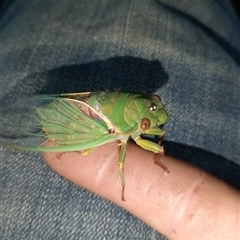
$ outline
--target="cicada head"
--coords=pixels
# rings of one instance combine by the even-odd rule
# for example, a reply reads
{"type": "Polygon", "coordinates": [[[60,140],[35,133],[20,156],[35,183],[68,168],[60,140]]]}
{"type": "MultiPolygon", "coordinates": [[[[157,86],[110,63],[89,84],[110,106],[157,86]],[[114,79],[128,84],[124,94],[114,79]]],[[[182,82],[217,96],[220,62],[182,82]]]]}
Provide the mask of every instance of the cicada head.
{"type": "Polygon", "coordinates": [[[156,127],[157,127],[164,124],[168,121],[168,115],[165,109],[164,110],[164,105],[163,105],[159,96],[155,95],[154,95],[151,97],[153,98],[148,100],[147,105],[143,113],[142,118],[140,124],[140,130],[142,133],[149,134],[154,134],[156,127]]]}

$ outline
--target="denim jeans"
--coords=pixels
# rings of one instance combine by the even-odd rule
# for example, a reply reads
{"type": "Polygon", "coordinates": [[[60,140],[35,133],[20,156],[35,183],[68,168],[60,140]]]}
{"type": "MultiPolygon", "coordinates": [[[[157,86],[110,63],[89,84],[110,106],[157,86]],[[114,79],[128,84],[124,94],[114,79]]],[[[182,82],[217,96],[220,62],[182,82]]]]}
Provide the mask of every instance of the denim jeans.
{"type": "MultiPolygon", "coordinates": [[[[108,0],[84,0],[80,1],[38,0],[29,1],[19,0],[9,0],[4,3],[1,10],[1,59],[0,70],[1,74],[0,89],[1,108],[6,107],[9,102],[28,96],[42,94],[72,92],[118,90],[131,90],[158,93],[170,114],[170,121],[164,126],[167,133],[165,144],[167,154],[188,161],[204,169],[240,189],[240,61],[240,23],[228,0],[198,0],[194,1],[182,0],[124,0],[120,1],[108,0]]],[[[155,239],[165,239],[162,235],[114,204],[75,185],[52,171],[44,162],[39,153],[25,152],[10,149],[0,145],[1,157],[1,172],[0,214],[2,239],[155,239]]]]}

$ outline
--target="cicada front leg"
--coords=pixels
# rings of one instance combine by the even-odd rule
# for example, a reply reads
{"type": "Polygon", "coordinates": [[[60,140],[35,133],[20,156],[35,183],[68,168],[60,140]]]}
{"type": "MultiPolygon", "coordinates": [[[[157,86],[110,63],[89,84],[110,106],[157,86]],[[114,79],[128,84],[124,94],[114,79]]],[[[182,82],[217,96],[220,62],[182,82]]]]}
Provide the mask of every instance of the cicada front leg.
{"type": "Polygon", "coordinates": [[[161,162],[161,157],[164,155],[160,153],[159,154],[155,154],[154,159],[154,163],[159,166],[163,169],[165,174],[168,175],[170,172],[166,166],[161,162]]]}
{"type": "MultiPolygon", "coordinates": [[[[158,142],[158,146],[159,144],[161,147],[163,142],[165,138],[166,134],[165,132],[164,132],[162,136],[161,136],[159,141],[158,142]]],[[[163,147],[162,148],[162,152],[160,153],[164,154],[164,151],[163,147]]]]}
{"type": "MultiPolygon", "coordinates": [[[[145,139],[140,138],[142,137],[138,137],[134,139],[137,144],[144,149],[147,150],[151,151],[155,153],[154,158],[154,163],[161,167],[164,170],[165,174],[171,173],[170,172],[164,164],[160,161],[162,156],[164,155],[164,150],[162,146],[158,144],[145,139]]],[[[163,140],[160,139],[159,143],[161,143],[163,140]]]]}
{"type": "Polygon", "coordinates": [[[159,166],[164,170],[165,174],[169,174],[170,172],[164,164],[160,161],[162,156],[164,156],[164,149],[162,145],[162,141],[163,142],[166,135],[166,133],[164,133],[161,137],[158,143],[158,144],[160,147],[160,151],[154,155],[154,163],[159,166]]]}

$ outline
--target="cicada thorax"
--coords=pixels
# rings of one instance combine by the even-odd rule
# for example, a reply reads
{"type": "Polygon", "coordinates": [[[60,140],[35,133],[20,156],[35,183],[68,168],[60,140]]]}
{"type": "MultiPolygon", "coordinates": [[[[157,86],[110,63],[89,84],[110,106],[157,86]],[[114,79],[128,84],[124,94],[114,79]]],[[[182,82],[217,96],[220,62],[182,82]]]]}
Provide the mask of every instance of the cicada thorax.
{"type": "Polygon", "coordinates": [[[108,93],[103,93],[92,95],[89,100],[89,104],[94,107],[106,117],[111,123],[113,128],[113,132],[116,133],[126,134],[130,135],[133,132],[137,131],[139,122],[143,111],[146,106],[147,99],[140,98],[140,94],[129,93],[121,92],[110,92],[108,93]]]}
{"type": "Polygon", "coordinates": [[[148,118],[144,116],[144,113],[148,107],[148,102],[149,100],[145,98],[141,98],[138,96],[137,96],[130,101],[128,101],[124,115],[127,123],[132,126],[135,130],[135,131],[139,130],[139,125],[141,125],[142,120],[145,124],[143,125],[146,126],[146,124],[150,124],[150,121],[148,121],[148,118]]]}

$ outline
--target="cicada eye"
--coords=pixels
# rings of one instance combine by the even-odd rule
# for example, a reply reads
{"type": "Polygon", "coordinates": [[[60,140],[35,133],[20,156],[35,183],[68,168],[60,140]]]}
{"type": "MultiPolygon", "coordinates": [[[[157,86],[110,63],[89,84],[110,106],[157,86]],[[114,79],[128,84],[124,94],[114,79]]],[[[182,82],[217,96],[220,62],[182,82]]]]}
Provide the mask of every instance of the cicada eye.
{"type": "Polygon", "coordinates": [[[151,125],[151,123],[149,119],[147,118],[143,118],[141,121],[140,125],[140,129],[143,131],[145,131],[149,129],[151,125]]]}
{"type": "Polygon", "coordinates": [[[154,95],[152,96],[153,100],[157,100],[161,101],[161,100],[160,96],[156,95],[154,95]]]}
{"type": "Polygon", "coordinates": [[[149,106],[150,111],[156,111],[157,109],[157,105],[155,103],[151,103],[150,108],[149,106]]]}

